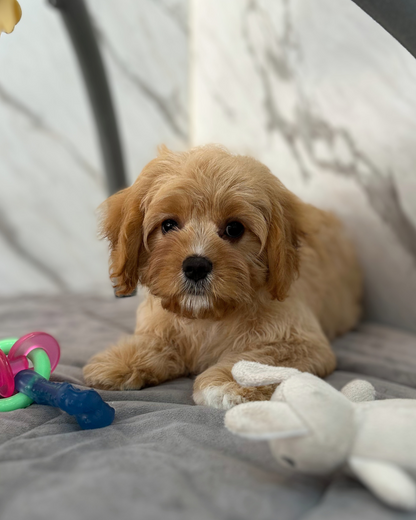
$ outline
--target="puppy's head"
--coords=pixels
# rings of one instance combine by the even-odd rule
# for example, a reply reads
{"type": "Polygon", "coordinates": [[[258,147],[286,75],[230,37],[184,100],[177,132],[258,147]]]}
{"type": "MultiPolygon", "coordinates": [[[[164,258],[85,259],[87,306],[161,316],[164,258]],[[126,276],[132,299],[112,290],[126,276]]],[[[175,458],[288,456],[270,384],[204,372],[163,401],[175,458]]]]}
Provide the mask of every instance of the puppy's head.
{"type": "Polygon", "coordinates": [[[153,295],[160,298],[164,308],[185,317],[221,319],[229,312],[241,306],[252,305],[259,290],[267,289],[273,299],[284,300],[298,269],[298,244],[301,233],[299,218],[301,204],[264,165],[249,157],[235,156],[216,146],[196,148],[186,153],[173,153],[163,146],[158,157],[147,165],[132,186],[110,197],[103,205],[104,215],[102,226],[103,235],[110,240],[111,262],[110,274],[119,295],[130,294],[139,282],[148,288],[153,295]]]}

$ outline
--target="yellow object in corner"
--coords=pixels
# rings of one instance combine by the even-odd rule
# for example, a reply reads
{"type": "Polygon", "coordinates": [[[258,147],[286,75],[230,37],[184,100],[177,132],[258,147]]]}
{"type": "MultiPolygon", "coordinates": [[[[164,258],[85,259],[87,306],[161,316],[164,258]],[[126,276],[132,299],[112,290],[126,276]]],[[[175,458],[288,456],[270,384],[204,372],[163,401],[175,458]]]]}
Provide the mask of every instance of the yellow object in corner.
{"type": "Polygon", "coordinates": [[[22,11],[20,6],[17,0],[0,0],[0,34],[3,32],[7,33],[11,33],[14,29],[16,24],[20,21],[22,15],[22,11]]]}

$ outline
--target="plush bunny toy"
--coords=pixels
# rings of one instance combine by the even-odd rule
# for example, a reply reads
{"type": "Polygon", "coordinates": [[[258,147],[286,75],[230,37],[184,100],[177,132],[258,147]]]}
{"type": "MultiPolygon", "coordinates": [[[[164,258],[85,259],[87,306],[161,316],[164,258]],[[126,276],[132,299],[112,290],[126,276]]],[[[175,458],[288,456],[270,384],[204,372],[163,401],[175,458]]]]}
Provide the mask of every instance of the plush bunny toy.
{"type": "Polygon", "coordinates": [[[254,362],[242,361],[234,365],[232,372],[235,379],[242,386],[259,386],[280,383],[270,401],[251,402],[238,405],[225,414],[225,425],[231,432],[250,439],[268,440],[273,454],[279,463],[305,473],[323,475],[341,469],[353,475],[371,490],[379,499],[392,507],[410,511],[416,510],[416,485],[411,475],[416,478],[416,400],[404,399],[375,400],[375,390],[369,382],[357,380],[349,383],[340,392],[318,377],[290,368],[269,366],[254,362]]]}

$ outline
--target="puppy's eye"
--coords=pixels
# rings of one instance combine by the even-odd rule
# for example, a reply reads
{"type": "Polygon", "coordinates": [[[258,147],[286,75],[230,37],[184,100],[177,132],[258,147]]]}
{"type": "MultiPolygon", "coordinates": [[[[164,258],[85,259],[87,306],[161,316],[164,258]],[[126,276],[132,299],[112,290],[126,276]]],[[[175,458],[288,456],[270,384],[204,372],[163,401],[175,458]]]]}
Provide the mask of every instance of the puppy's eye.
{"type": "Polygon", "coordinates": [[[241,223],[237,221],[233,221],[229,223],[228,223],[225,229],[225,231],[224,236],[229,238],[234,239],[238,238],[242,236],[245,230],[244,225],[241,223]]]}
{"type": "Polygon", "coordinates": [[[175,220],[171,219],[166,219],[168,220],[163,221],[161,226],[162,228],[162,232],[165,234],[172,230],[177,229],[178,229],[178,224],[175,220]]]}

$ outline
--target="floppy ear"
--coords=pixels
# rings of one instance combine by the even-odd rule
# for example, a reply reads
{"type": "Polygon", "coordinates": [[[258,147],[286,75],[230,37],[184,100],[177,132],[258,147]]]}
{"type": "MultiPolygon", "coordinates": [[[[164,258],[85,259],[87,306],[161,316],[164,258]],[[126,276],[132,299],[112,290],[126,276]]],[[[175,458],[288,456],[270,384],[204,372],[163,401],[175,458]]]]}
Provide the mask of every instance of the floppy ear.
{"type": "Polygon", "coordinates": [[[299,266],[299,253],[298,251],[300,239],[303,234],[300,223],[301,202],[291,193],[276,179],[272,191],[271,201],[272,207],[271,220],[269,226],[269,231],[266,246],[266,251],[269,271],[268,278],[267,287],[273,299],[277,299],[283,301],[286,297],[292,283],[298,274],[299,266]]]}
{"type": "Polygon", "coordinates": [[[302,373],[298,370],[293,368],[283,367],[276,367],[262,364],[257,362],[245,361],[239,361],[232,367],[232,374],[236,382],[242,386],[247,387],[251,387],[262,386],[280,383],[288,379],[293,376],[302,373]]]}
{"type": "Polygon", "coordinates": [[[103,215],[101,223],[101,236],[109,239],[111,252],[110,261],[110,277],[116,290],[116,295],[127,295],[134,291],[138,282],[139,255],[142,244],[142,231],[143,215],[140,206],[141,201],[135,197],[136,191],[133,186],[120,191],[109,198],[99,207],[103,215]]]}
{"type": "Polygon", "coordinates": [[[245,403],[237,406],[226,412],[225,417],[225,425],[231,432],[243,437],[252,439],[263,440],[281,439],[302,436],[307,434],[308,430],[297,415],[294,413],[287,403],[282,402],[262,401],[245,403]]]}
{"type": "Polygon", "coordinates": [[[140,254],[143,250],[143,234],[144,206],[149,203],[152,197],[150,192],[155,180],[163,174],[163,166],[161,162],[161,154],[169,151],[165,148],[160,151],[159,157],[147,164],[132,186],[118,192],[105,201],[100,208],[102,215],[101,226],[101,236],[109,240],[111,249],[110,274],[117,295],[127,295],[134,291],[138,283],[140,254]]]}

